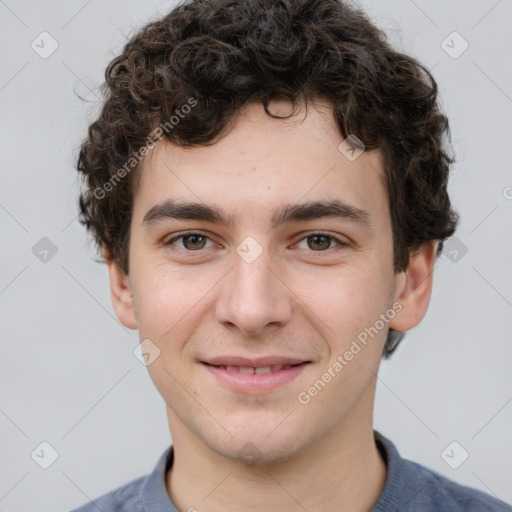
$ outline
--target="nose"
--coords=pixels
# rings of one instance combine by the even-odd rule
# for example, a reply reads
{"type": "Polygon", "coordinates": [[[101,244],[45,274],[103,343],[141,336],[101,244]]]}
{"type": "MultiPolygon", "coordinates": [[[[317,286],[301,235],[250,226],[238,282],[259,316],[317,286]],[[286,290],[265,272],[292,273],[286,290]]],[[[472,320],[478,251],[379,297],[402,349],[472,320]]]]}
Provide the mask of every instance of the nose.
{"type": "Polygon", "coordinates": [[[263,334],[270,329],[274,329],[285,326],[292,318],[293,304],[293,294],[286,284],[282,270],[272,259],[268,249],[262,252],[257,259],[249,263],[235,253],[233,268],[222,281],[222,287],[218,297],[215,310],[217,321],[231,328],[238,328],[244,335],[257,336],[263,334]]]}

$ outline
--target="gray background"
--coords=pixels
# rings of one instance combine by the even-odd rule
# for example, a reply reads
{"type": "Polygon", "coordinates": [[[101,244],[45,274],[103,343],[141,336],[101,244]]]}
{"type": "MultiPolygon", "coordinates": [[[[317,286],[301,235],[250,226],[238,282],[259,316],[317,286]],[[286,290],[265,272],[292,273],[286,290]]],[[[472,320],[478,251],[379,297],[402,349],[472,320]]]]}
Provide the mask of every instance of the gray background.
{"type": "MultiPolygon", "coordinates": [[[[135,28],[168,11],[174,3],[136,0],[35,2],[0,0],[0,107],[1,111],[0,268],[1,355],[0,360],[0,511],[65,511],[151,470],[170,440],[163,400],[155,391],[146,369],[132,353],[139,337],[116,321],[110,301],[106,267],[93,261],[94,253],[76,217],[77,180],[74,165],[78,144],[98,109],[99,88],[108,62],[119,53],[127,35],[135,28]],[[40,52],[51,50],[51,40],[39,35],[45,30],[59,43],[56,51],[45,60],[31,48],[32,40],[40,52]],[[46,470],[39,465],[51,462],[51,449],[39,444],[46,440],[59,456],[46,470]],[[43,253],[46,236],[58,251],[43,253]]],[[[511,375],[512,281],[512,175],[509,160],[512,111],[512,72],[510,64],[512,4],[511,0],[454,1],[398,0],[382,2],[366,0],[360,3],[398,46],[427,64],[439,82],[443,106],[450,119],[457,161],[450,183],[452,202],[461,215],[461,226],[436,265],[432,300],[424,321],[409,333],[395,356],[380,369],[375,412],[375,428],[395,441],[402,455],[428,466],[453,479],[512,502],[512,379],[511,375]],[[440,454],[455,440],[470,456],[457,470],[449,466],[461,461],[462,448],[448,449],[449,459],[440,454]],[[456,30],[470,47],[458,57],[464,40],[450,34],[456,30]]]]}

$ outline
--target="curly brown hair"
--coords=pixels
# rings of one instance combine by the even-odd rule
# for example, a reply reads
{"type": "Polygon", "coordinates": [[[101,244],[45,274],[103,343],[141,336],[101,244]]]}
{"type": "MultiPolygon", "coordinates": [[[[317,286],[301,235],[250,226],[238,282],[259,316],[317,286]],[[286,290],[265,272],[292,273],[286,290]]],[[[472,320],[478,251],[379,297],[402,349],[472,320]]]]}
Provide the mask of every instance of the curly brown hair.
{"type": "MultiPolygon", "coordinates": [[[[192,0],[179,3],[169,14],[141,28],[107,67],[102,91],[105,98],[98,119],[90,125],[87,137],[80,147],[77,168],[85,184],[79,197],[80,221],[91,232],[98,249],[104,244],[121,269],[128,273],[129,228],[141,161],[158,138],[162,137],[185,148],[213,144],[226,134],[229,125],[249,102],[261,102],[269,116],[280,118],[269,111],[268,102],[274,99],[305,100],[323,99],[332,102],[335,120],[344,138],[354,133],[368,150],[380,150],[384,167],[393,233],[393,264],[396,273],[405,270],[409,262],[409,252],[430,241],[439,240],[437,256],[441,253],[444,240],[455,232],[460,217],[451,207],[447,190],[449,167],[454,162],[444,145],[451,138],[448,122],[437,101],[438,87],[431,73],[415,59],[393,49],[382,31],[371,22],[366,14],[341,0],[192,0]],[[177,124],[168,121],[179,117],[177,124]]],[[[390,329],[383,356],[389,357],[406,333],[390,329]]]]}

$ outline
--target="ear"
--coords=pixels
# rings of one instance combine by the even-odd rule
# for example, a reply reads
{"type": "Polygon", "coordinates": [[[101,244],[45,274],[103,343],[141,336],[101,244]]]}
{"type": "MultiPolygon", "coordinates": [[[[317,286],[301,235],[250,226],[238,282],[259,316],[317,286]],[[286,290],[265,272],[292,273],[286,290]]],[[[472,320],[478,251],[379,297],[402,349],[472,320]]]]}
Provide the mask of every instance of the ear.
{"type": "Polygon", "coordinates": [[[410,254],[410,260],[407,269],[397,276],[397,284],[395,298],[395,302],[400,303],[402,308],[389,324],[390,327],[398,331],[407,331],[419,324],[426,314],[430,300],[432,287],[434,266],[436,258],[436,253],[439,241],[435,240],[422,245],[416,252],[410,254]]]}
{"type": "Polygon", "coordinates": [[[120,322],[125,326],[131,329],[137,329],[137,324],[134,311],[132,291],[129,276],[119,267],[117,263],[112,257],[110,252],[104,244],[102,250],[104,258],[108,268],[110,284],[111,298],[115,313],[120,322]]]}

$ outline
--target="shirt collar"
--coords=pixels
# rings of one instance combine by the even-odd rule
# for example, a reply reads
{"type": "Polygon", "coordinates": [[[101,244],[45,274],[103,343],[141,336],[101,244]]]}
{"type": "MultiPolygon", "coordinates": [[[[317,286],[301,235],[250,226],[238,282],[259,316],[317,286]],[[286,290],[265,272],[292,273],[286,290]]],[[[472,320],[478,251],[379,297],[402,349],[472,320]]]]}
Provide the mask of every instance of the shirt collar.
{"type": "Polygon", "coordinates": [[[166,486],[166,477],[168,470],[172,467],[174,456],[174,450],[172,444],[160,457],[153,471],[148,477],[141,490],[143,506],[144,512],[178,512],[170,498],[166,486]]]}
{"type": "Polygon", "coordinates": [[[400,496],[401,492],[400,488],[403,480],[403,460],[400,455],[395,446],[392,442],[374,429],[374,436],[377,447],[387,467],[387,475],[385,485],[378,500],[370,512],[386,512],[390,510],[400,510],[400,496]]]}

